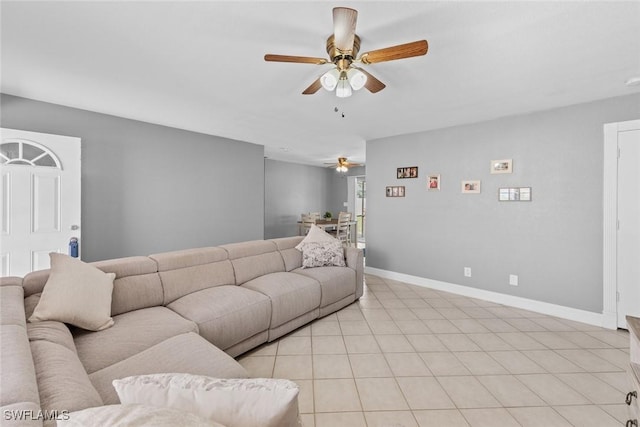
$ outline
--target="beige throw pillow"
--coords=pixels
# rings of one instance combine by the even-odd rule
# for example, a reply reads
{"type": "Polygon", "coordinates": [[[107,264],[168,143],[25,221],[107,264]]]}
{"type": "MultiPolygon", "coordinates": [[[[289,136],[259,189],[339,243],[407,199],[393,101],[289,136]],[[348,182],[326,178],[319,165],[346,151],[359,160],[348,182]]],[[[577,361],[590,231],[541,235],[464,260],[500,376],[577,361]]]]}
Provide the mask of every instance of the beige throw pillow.
{"type": "Polygon", "coordinates": [[[93,266],[66,255],[57,253],[50,253],[51,268],[49,277],[45,285],[40,299],[29,321],[54,320],[70,324],[87,330],[96,331],[105,329],[113,325],[113,320],[111,316],[111,307],[113,287],[114,273],[106,273],[93,266]]]}
{"type": "Polygon", "coordinates": [[[302,251],[303,245],[307,243],[320,243],[335,242],[340,240],[335,238],[320,228],[315,225],[312,225],[307,235],[295,248],[302,251]]]}
{"type": "Polygon", "coordinates": [[[168,373],[134,376],[112,381],[122,404],[139,404],[173,408],[182,410],[222,424],[228,427],[301,427],[298,408],[299,387],[290,380],[258,378],[250,379],[221,379],[188,374],[168,373]]]}

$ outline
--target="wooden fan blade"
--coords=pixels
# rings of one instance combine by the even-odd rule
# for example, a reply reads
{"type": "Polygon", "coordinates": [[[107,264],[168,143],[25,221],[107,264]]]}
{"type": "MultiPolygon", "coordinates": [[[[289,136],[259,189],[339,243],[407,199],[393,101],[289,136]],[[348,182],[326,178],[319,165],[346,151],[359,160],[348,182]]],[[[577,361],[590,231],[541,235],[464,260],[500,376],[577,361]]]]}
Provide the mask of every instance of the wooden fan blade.
{"type": "Polygon", "coordinates": [[[302,92],[303,95],[315,94],[322,86],[320,81],[320,77],[314,81],[309,87],[302,92]]]}
{"type": "Polygon", "coordinates": [[[315,64],[320,65],[325,64],[328,62],[325,58],[309,57],[295,56],[285,55],[267,54],[264,56],[264,60],[270,62],[279,62],[300,63],[315,64]]]}
{"type": "Polygon", "coordinates": [[[376,93],[380,91],[387,86],[371,74],[365,70],[359,67],[353,67],[364,73],[368,77],[364,87],[372,93],[376,93]]]}
{"type": "Polygon", "coordinates": [[[353,49],[357,17],[358,12],[354,9],[342,7],[337,7],[333,9],[334,37],[334,43],[336,48],[342,53],[351,53],[353,49]]]}
{"type": "Polygon", "coordinates": [[[406,58],[424,55],[428,52],[428,44],[426,40],[418,41],[404,44],[367,52],[361,55],[360,60],[365,64],[370,64],[406,58]]]}

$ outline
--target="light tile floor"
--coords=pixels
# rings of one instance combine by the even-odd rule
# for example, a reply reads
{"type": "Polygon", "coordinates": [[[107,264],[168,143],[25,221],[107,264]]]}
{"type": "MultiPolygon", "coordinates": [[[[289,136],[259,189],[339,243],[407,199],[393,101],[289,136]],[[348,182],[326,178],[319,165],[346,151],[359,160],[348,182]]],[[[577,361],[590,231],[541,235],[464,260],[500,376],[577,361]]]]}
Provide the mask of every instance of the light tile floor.
{"type": "Polygon", "coordinates": [[[305,427],[376,426],[401,427],[509,427],[604,427],[625,425],[627,411],[624,399],[628,390],[626,370],[629,358],[629,337],[626,331],[614,331],[475,299],[366,275],[365,293],[360,300],[338,312],[317,320],[276,341],[264,345],[240,357],[239,361],[253,377],[290,378],[300,386],[299,407],[305,427]]]}

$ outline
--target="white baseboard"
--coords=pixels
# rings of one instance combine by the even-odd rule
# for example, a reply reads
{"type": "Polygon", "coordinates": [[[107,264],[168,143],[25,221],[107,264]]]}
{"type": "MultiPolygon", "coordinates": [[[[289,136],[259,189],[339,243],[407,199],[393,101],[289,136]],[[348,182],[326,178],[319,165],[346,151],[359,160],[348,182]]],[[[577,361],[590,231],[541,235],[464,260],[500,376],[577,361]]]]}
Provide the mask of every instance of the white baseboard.
{"type": "Polygon", "coordinates": [[[609,317],[602,314],[534,300],[450,283],[380,269],[369,267],[365,267],[365,273],[424,287],[488,301],[548,315],[611,329],[616,329],[616,325],[615,318],[613,323],[609,317]]]}

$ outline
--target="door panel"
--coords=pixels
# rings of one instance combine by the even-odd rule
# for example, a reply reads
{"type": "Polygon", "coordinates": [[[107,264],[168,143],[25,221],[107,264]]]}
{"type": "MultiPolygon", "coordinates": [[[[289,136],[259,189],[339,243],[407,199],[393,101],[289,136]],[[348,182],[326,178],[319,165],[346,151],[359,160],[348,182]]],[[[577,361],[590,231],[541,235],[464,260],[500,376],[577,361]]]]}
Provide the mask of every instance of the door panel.
{"type": "Polygon", "coordinates": [[[35,173],[32,175],[33,185],[32,194],[33,218],[32,233],[36,234],[45,233],[60,232],[60,178],[59,174],[52,176],[40,173],[35,173]]]}

